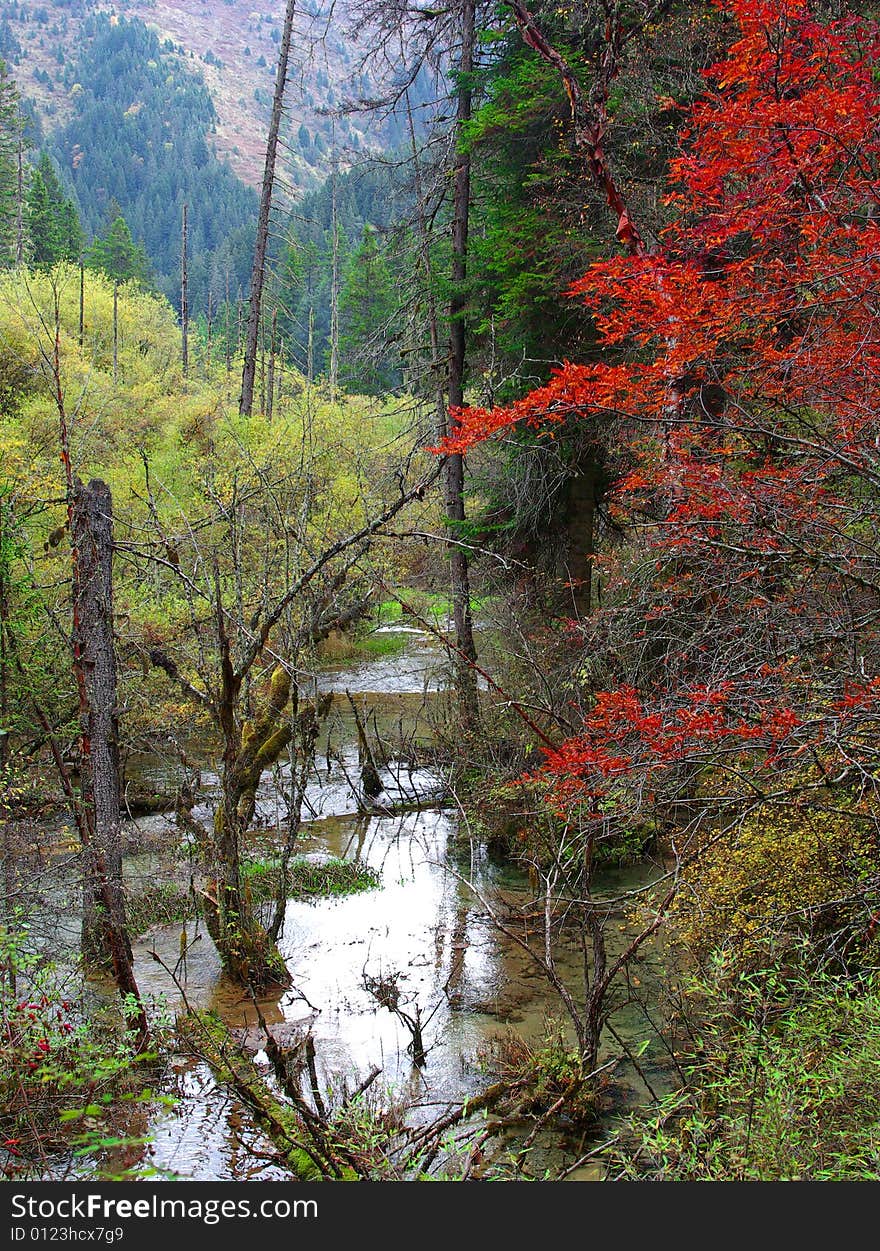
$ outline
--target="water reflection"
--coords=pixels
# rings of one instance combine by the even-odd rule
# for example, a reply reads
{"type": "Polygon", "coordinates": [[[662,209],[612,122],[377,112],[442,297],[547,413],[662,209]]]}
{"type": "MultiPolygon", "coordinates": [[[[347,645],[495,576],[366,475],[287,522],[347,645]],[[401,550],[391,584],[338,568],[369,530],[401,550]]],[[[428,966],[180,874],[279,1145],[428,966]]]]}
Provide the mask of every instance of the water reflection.
{"type": "MultiPolygon", "coordinates": [[[[341,709],[333,727],[334,742],[319,760],[308,790],[300,849],[312,857],[341,856],[368,865],[380,877],[380,888],[343,898],[288,902],[281,947],[294,981],[284,997],[261,1001],[261,1014],[272,1029],[311,1030],[316,1047],[319,1080],[324,1092],[353,1087],[377,1065],[385,1087],[408,1092],[418,1104],[413,1116],[430,1115],[444,1101],[456,1101],[486,1084],[478,1062],[481,1045],[510,1024],[530,1042],[542,1037],[548,1013],[561,1015],[556,995],[524,951],[496,929],[466,878],[488,899],[502,889],[507,903],[526,903],[530,890],[524,877],[476,848],[466,849],[462,864],[455,813],[440,807],[393,816],[358,814],[356,725],[341,709]],[[417,1069],[407,1048],[412,1037],[396,1015],[378,1004],[366,981],[395,977],[403,1004],[425,1022],[426,1065],[417,1069]]],[[[243,1177],[254,1167],[262,1177],[277,1175],[250,1150],[260,1140],[243,1111],[218,1088],[204,1065],[184,1063],[178,1075],[181,1106],[154,1126],[153,1163],[193,1179],[243,1177]]],[[[182,992],[168,972],[179,963],[180,925],[157,927],[135,945],[136,973],[143,994],[164,995],[173,1007],[183,1002],[215,1010],[259,1059],[263,1037],[250,996],[224,978],[214,946],[198,922],[190,922],[186,966],[178,969],[182,992]]],[[[332,675],[336,690],[391,690],[376,705],[386,725],[398,723],[410,734],[426,731],[427,664],[437,662],[437,652],[417,634],[403,655],[332,675]],[[388,665],[394,668],[396,687],[391,688],[388,665]]],[[[385,805],[442,791],[442,779],[429,770],[390,761],[381,766],[385,805]]],[[[268,828],[281,823],[286,774],[264,776],[258,798],[258,816],[268,828]]],[[[563,936],[556,949],[561,974],[575,988],[583,972],[578,944],[563,936]]],[[[646,1036],[646,1022],[633,1006],[617,1018],[617,1028],[636,1043],[646,1036]]],[[[650,875],[642,868],[607,877],[607,891],[625,890],[650,875]]],[[[661,972],[650,954],[641,971],[646,990],[661,972]]],[[[627,935],[611,927],[612,948],[627,935]]],[[[210,818],[210,795],[201,815],[210,818]]]]}

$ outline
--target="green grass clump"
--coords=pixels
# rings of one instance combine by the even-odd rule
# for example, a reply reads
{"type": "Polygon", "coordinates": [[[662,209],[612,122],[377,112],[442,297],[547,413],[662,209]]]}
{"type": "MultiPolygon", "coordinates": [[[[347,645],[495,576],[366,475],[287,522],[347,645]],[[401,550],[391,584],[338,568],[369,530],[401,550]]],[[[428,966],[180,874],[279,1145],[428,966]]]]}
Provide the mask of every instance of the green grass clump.
{"type": "Polygon", "coordinates": [[[357,640],[357,650],[365,659],[378,659],[399,654],[406,649],[410,638],[404,633],[394,633],[380,634],[372,633],[357,640]]]}
{"type": "MultiPolygon", "coordinates": [[[[305,899],[345,896],[378,887],[380,879],[371,871],[359,863],[335,859],[319,862],[297,857],[288,865],[288,899],[305,899]]],[[[183,922],[195,916],[197,909],[191,891],[176,883],[168,882],[155,884],[129,895],[126,906],[129,929],[133,936],[142,935],[155,925],[183,922]]],[[[243,863],[242,871],[254,901],[258,903],[274,898],[277,891],[279,868],[277,862],[270,860],[254,860],[243,863]]]]}
{"type": "MultiPolygon", "coordinates": [[[[370,869],[359,863],[334,858],[320,862],[297,857],[288,865],[288,897],[295,899],[333,897],[340,897],[379,887],[379,879],[370,869]]],[[[257,901],[273,897],[277,888],[279,868],[276,862],[262,860],[247,862],[243,867],[244,876],[250,885],[253,898],[257,901]]]]}
{"type": "MultiPolygon", "coordinates": [[[[453,603],[451,597],[445,594],[416,589],[403,588],[400,592],[400,597],[417,616],[423,618],[429,623],[443,625],[453,616],[453,603]]],[[[395,624],[410,619],[396,599],[390,599],[379,603],[374,614],[375,620],[381,625],[395,624]]],[[[490,608],[493,602],[493,596],[471,598],[471,610],[474,615],[479,615],[490,608]]]]}

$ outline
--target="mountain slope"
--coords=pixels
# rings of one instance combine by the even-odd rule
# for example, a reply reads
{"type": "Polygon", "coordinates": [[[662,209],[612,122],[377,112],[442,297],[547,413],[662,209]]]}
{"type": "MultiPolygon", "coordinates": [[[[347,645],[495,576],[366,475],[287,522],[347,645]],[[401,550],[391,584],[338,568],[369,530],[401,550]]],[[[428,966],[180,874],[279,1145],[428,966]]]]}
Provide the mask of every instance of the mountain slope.
{"type": "MultiPolygon", "coordinates": [[[[32,97],[47,133],[71,119],[77,84],[67,68],[82,57],[92,36],[95,15],[105,14],[110,22],[138,18],[154,28],[165,50],[177,52],[204,81],[217,111],[211,145],[244,182],[257,188],[262,175],[267,130],[284,8],[282,0],[263,0],[265,7],[257,13],[253,0],[131,0],[116,6],[93,0],[0,0],[0,55],[8,61],[23,96],[32,97]]],[[[318,12],[300,11],[296,20],[286,105],[284,186],[293,200],[304,190],[317,185],[329,171],[333,147],[341,154],[392,146],[402,135],[400,124],[393,119],[381,123],[366,113],[332,120],[328,113],[349,95],[369,95],[373,84],[359,69],[359,52],[341,36],[338,5],[332,24],[318,12]]]]}

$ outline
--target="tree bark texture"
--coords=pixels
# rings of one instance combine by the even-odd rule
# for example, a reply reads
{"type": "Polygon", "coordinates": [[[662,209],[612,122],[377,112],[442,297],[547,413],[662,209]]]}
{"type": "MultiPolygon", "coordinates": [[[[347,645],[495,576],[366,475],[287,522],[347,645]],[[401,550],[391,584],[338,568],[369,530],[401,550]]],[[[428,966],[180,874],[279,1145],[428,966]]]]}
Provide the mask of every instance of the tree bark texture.
{"type": "MultiPolygon", "coordinates": [[[[476,658],[471,612],[468,551],[464,545],[463,524],[465,517],[463,456],[457,453],[448,456],[445,473],[445,501],[447,524],[452,535],[449,550],[451,584],[457,648],[455,684],[463,726],[467,729],[474,730],[479,722],[479,711],[476,673],[472,666],[476,658]]],[[[448,380],[448,401],[451,410],[463,407],[466,340],[465,314],[470,192],[470,154],[466,151],[458,151],[454,171],[452,249],[452,294],[450,302],[450,334],[448,380]]],[[[456,122],[456,136],[460,140],[472,114],[472,91],[471,80],[475,35],[475,0],[462,0],[461,21],[461,45],[456,122]]]]}
{"type": "Polygon", "coordinates": [[[111,959],[120,994],[133,996],[138,1006],[136,1026],[145,1037],[146,1026],[133,969],[132,951],[126,923],[123,888],[116,660],[113,633],[112,561],[113,557],[112,500],[108,485],[97,479],[85,486],[75,478],[72,517],[74,556],[74,654],[80,697],[81,786],[84,831],[83,862],[83,953],[87,960],[111,959]]]}
{"type": "Polygon", "coordinates": [[[238,727],[236,716],[242,678],[234,669],[218,597],[218,623],[222,681],[218,717],[224,743],[221,799],[215,813],[208,867],[213,877],[203,897],[203,909],[208,930],[228,974],[241,984],[256,987],[288,984],[289,974],[277,946],[258,917],[242,872],[241,849],[253,815],[256,791],[263,770],[272,766],[291,738],[291,724],[285,714],[290,694],[290,678],[280,666],[273,674],[267,699],[255,718],[238,727]]]}

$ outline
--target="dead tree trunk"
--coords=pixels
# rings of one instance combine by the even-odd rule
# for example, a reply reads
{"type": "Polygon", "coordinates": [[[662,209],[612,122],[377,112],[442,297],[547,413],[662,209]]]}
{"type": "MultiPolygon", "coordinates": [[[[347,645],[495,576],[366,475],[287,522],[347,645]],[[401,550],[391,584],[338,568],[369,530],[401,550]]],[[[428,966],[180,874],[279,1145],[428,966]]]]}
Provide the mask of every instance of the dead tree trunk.
{"type": "Polygon", "coordinates": [[[120,785],[117,706],[117,680],[113,628],[112,560],[113,549],[111,492],[105,483],[95,479],[86,486],[74,478],[72,510],[72,536],[74,559],[74,665],[80,696],[80,758],[84,838],[83,855],[83,954],[87,961],[104,961],[109,954],[120,993],[135,1000],[134,1024],[142,1040],[146,1039],[147,1025],[134,974],[131,946],[126,923],[122,876],[120,785]]]}
{"type": "Polygon", "coordinates": [[[261,316],[262,295],[269,233],[269,224],[279,135],[287,73],[295,4],[295,0],[287,0],[284,25],[281,39],[272,112],[269,131],[251,281],[250,307],[242,377],[242,387],[239,409],[241,416],[250,416],[252,412],[258,341],[261,316]]]}
{"type": "MultiPolygon", "coordinates": [[[[463,455],[456,453],[447,458],[445,476],[445,502],[447,525],[450,532],[450,573],[457,647],[455,684],[463,727],[474,730],[480,720],[476,676],[473,666],[476,656],[471,613],[468,551],[464,541],[463,524],[465,520],[463,455]]],[[[452,293],[449,310],[450,324],[448,395],[450,410],[463,406],[466,339],[465,316],[470,190],[470,154],[466,151],[458,151],[454,173],[452,244],[452,293]]],[[[460,140],[472,114],[472,91],[471,80],[475,35],[475,0],[462,0],[461,49],[457,95],[456,135],[460,140]]],[[[455,417],[450,422],[454,434],[455,417]]]]}

